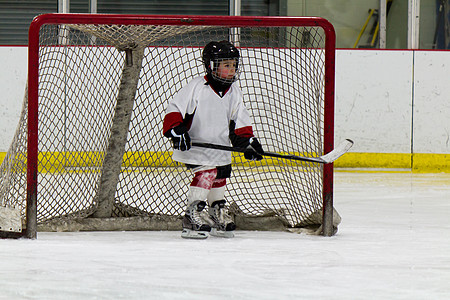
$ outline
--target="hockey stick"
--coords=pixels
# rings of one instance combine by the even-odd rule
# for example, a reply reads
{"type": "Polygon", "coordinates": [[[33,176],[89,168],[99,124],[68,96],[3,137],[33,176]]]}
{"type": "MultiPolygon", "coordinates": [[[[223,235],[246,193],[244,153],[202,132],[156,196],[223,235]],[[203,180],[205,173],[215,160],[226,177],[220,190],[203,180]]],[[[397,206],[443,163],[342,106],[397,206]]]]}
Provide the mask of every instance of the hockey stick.
{"type": "MultiPolygon", "coordinates": [[[[263,152],[262,156],[274,157],[286,159],[296,160],[310,162],[326,164],[333,162],[347,152],[353,145],[353,141],[349,139],[346,139],[333,150],[327,154],[317,157],[308,157],[292,155],[286,155],[270,152],[263,152]]],[[[201,143],[193,142],[192,146],[205,148],[216,149],[227,151],[244,153],[246,149],[242,148],[220,145],[213,144],[207,143],[201,143]]]]}

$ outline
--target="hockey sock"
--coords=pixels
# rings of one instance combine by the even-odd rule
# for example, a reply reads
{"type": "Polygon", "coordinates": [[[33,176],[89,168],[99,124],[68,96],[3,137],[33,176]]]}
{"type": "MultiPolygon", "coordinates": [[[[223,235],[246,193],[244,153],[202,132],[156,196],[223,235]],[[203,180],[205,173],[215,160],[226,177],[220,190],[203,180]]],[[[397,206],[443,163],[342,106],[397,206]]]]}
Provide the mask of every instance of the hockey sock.
{"type": "Polygon", "coordinates": [[[226,180],[225,178],[221,179],[215,179],[209,192],[207,196],[208,203],[210,206],[216,201],[224,199],[226,180]]]}
{"type": "Polygon", "coordinates": [[[188,205],[195,201],[205,201],[213,185],[213,183],[217,175],[217,168],[213,168],[215,169],[201,170],[194,173],[194,177],[190,185],[187,198],[188,198],[188,205]]]}

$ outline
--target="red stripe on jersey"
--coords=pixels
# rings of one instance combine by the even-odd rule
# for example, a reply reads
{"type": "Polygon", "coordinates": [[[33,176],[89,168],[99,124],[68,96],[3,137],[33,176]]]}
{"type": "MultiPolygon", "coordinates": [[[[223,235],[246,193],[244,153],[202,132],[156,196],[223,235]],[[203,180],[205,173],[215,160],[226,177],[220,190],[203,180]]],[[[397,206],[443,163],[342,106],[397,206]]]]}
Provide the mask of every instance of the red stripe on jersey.
{"type": "Polygon", "coordinates": [[[168,113],[164,118],[163,125],[163,134],[164,134],[171,129],[183,123],[183,118],[181,114],[182,113],[176,112],[170,112],[172,113],[168,113]]]}
{"type": "Polygon", "coordinates": [[[247,137],[249,138],[254,136],[253,131],[251,126],[246,126],[241,128],[235,129],[235,134],[241,137],[247,137]]]}

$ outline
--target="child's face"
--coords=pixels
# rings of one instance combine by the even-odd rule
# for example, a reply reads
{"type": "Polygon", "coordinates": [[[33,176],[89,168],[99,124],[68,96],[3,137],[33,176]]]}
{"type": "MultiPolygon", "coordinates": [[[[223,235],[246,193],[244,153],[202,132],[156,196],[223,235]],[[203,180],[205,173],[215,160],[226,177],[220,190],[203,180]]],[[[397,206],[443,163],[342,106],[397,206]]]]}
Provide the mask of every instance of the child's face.
{"type": "Polygon", "coordinates": [[[217,76],[223,79],[228,80],[232,80],[236,73],[236,61],[235,59],[231,59],[229,60],[222,60],[219,64],[217,71],[217,76]]]}

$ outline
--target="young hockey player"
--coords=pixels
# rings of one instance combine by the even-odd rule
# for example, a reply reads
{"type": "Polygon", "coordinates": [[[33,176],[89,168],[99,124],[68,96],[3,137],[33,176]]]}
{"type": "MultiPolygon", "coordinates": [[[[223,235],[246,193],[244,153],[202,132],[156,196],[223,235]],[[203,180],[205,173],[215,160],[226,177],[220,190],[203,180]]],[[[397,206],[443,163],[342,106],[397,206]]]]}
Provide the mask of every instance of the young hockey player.
{"type": "Polygon", "coordinates": [[[231,145],[247,149],[244,154],[246,159],[253,160],[261,160],[263,151],[262,146],[254,136],[250,116],[243,103],[243,95],[239,88],[233,84],[238,78],[239,59],[240,55],[238,49],[228,41],[209,42],[203,50],[202,59],[206,72],[205,76],[196,77],[185,86],[169,102],[163,124],[163,132],[165,136],[172,139],[173,145],[173,159],[186,165],[194,174],[187,196],[187,206],[183,220],[183,230],[181,236],[185,238],[207,238],[209,231],[213,236],[232,237],[236,226],[227,212],[224,198],[226,179],[230,177],[231,171],[231,153],[226,151],[199,147],[191,147],[191,141],[224,145],[231,145]],[[208,214],[203,211],[208,201],[208,214]]]}

